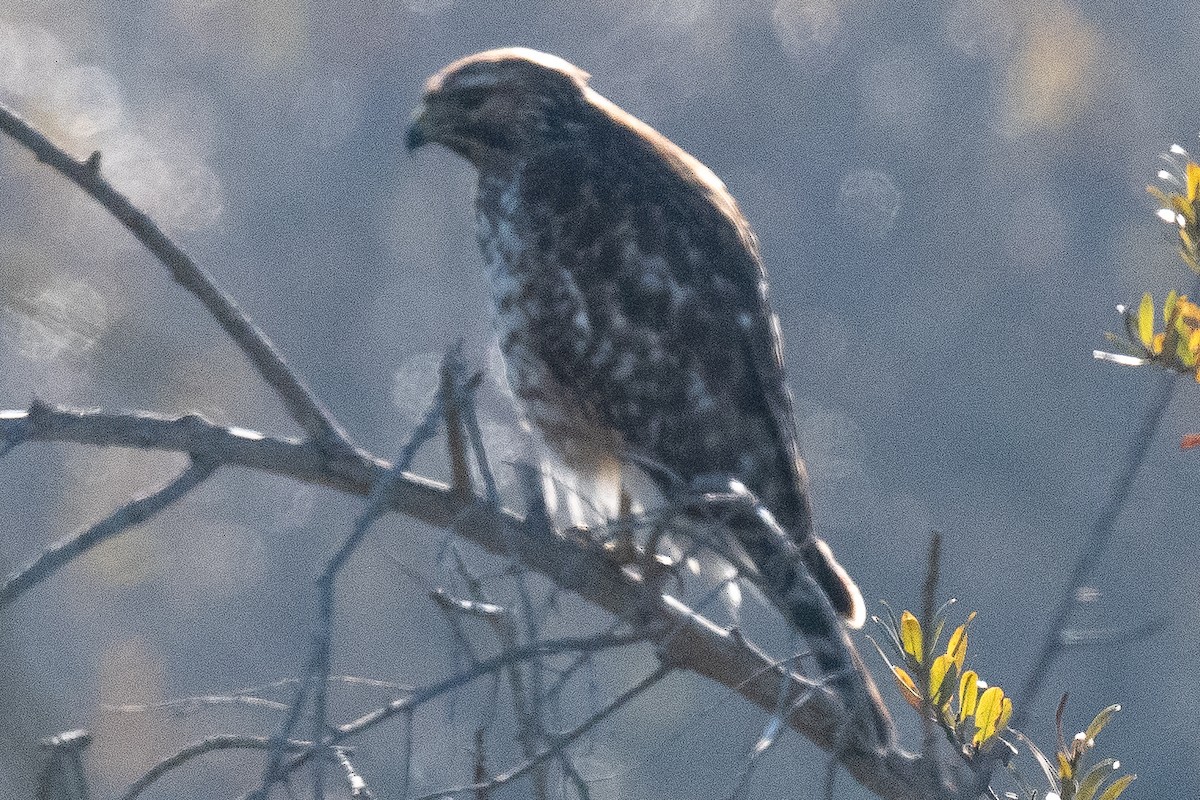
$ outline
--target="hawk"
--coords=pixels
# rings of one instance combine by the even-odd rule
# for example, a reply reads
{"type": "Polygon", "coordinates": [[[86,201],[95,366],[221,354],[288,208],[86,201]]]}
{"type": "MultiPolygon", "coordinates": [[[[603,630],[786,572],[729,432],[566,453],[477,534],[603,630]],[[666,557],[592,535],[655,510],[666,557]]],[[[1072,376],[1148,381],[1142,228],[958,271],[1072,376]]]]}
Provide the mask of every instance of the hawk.
{"type": "Polygon", "coordinates": [[[860,627],[866,615],[860,591],[814,531],[806,471],[798,451],[791,401],[785,382],[778,322],[769,305],[766,275],[753,232],[724,184],[698,160],[591,88],[588,73],[560,58],[524,48],[505,48],[464,57],[432,76],[407,134],[407,149],[441,143],[478,169],[477,234],[489,275],[509,382],[527,417],[567,465],[584,475],[601,475],[621,464],[636,463],[669,493],[677,482],[695,485],[720,475],[746,486],[787,533],[774,539],[754,525],[733,530],[766,585],[765,591],[807,638],[825,671],[849,668],[837,645],[822,657],[821,640],[844,641],[845,633],[829,605],[852,626],[860,627]]]}

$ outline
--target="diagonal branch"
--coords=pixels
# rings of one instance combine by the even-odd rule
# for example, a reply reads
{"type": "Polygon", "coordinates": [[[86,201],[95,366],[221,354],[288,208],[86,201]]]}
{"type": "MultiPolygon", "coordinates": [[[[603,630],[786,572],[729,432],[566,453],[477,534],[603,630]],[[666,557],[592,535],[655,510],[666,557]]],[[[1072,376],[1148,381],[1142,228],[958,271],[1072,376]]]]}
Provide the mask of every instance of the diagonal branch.
{"type": "Polygon", "coordinates": [[[133,500],[118,509],[109,516],[81,533],[60,540],[51,545],[26,566],[10,574],[0,585],[0,607],[11,603],[27,590],[53,575],[59,569],[83,553],[150,519],[182,498],[207,478],[217,466],[215,461],[194,459],[189,467],[170,483],[150,495],[133,500]]]}
{"type": "Polygon", "coordinates": [[[198,299],[243,352],[262,377],[281,399],[292,417],[308,435],[336,450],[353,448],[347,435],[308,387],[287,365],[275,346],[226,293],[143,212],[100,176],[100,152],[95,152],[83,162],[74,159],[0,102],[0,129],[31,151],[38,159],[77,185],[120,221],[169,271],[174,280],[198,299]]]}
{"type": "MultiPolygon", "coordinates": [[[[220,750],[241,749],[267,750],[274,746],[272,738],[264,737],[233,735],[214,735],[186,747],[156,764],[127,788],[125,792],[120,796],[120,800],[135,800],[154,783],[165,775],[188,761],[207,753],[220,750]]],[[[287,741],[284,746],[289,751],[305,750],[313,745],[309,742],[297,741],[287,741]]]]}
{"type": "MultiPolygon", "coordinates": [[[[1032,705],[1040,693],[1054,663],[1068,644],[1064,635],[1078,605],[1077,594],[1103,559],[1121,514],[1128,502],[1138,474],[1154,443],[1170,402],[1175,384],[1174,375],[1160,376],[1144,410],[1106,502],[1092,525],[1050,618],[1050,625],[1018,696],[1020,701],[1010,721],[1011,728],[1022,727],[1032,705]]],[[[1200,288],[1199,281],[1193,288],[1193,293],[1200,288]]]]}
{"type": "Polygon", "coordinates": [[[279,439],[243,429],[219,427],[195,415],[171,419],[142,414],[108,414],[35,405],[27,411],[0,411],[0,436],[6,441],[63,441],[94,445],[187,452],[212,459],[221,464],[247,467],[365,497],[380,480],[393,480],[389,501],[394,510],[430,525],[455,532],[488,552],[515,560],[618,618],[639,618],[654,638],[662,659],[680,669],[688,669],[724,685],[771,714],[781,707],[790,709],[785,723],[825,750],[838,753],[843,767],[866,788],[889,800],[921,800],[925,798],[921,758],[892,748],[882,752],[852,747],[841,749],[846,710],[833,694],[780,665],[744,637],[719,626],[668,594],[660,594],[611,559],[599,544],[560,535],[536,519],[526,520],[510,511],[472,503],[465,506],[452,487],[408,473],[392,474],[390,464],[359,451],[332,456],[317,444],[279,439]]]}

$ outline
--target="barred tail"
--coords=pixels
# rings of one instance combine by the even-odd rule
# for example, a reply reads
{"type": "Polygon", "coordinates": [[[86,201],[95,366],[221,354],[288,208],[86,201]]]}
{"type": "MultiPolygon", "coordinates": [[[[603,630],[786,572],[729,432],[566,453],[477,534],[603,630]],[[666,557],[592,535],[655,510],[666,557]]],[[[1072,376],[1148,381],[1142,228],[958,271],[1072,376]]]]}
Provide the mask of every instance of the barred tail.
{"type": "Polygon", "coordinates": [[[796,505],[784,509],[787,516],[784,527],[740,482],[705,476],[692,480],[695,493],[681,504],[680,510],[696,519],[721,522],[756,570],[753,579],[772,604],[779,609],[794,630],[801,634],[820,670],[822,680],[840,696],[861,734],[878,745],[889,745],[895,736],[892,721],[874,684],[849,636],[846,623],[860,628],[866,615],[861,593],[824,542],[812,534],[811,515],[805,493],[795,494],[796,505]]]}
{"type": "Polygon", "coordinates": [[[865,613],[861,593],[834,558],[827,545],[819,539],[810,538],[800,547],[768,516],[755,526],[734,528],[734,533],[759,573],[759,584],[772,603],[787,617],[793,628],[802,634],[828,685],[837,692],[864,733],[878,744],[885,745],[893,741],[894,727],[877,689],[839,616],[852,625],[861,626],[865,613]]]}

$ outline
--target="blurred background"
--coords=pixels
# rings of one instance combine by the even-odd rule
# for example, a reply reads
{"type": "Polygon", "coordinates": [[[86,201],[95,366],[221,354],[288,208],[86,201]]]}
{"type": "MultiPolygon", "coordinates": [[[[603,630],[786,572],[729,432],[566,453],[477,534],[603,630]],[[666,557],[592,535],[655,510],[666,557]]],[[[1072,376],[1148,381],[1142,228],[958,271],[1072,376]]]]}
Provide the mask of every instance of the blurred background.
{"type": "MultiPolygon", "coordinates": [[[[1092,361],[1105,331],[1122,329],[1113,305],[1192,284],[1146,191],[1169,144],[1195,142],[1198,17],[1165,2],[1025,0],[667,0],[557,1],[41,0],[0,9],[0,98],[80,158],[101,149],[103,173],[163,225],[251,313],[361,444],[392,458],[433,397],[440,354],[458,338],[472,364],[496,367],[489,303],[474,238],[471,170],[444,150],[403,153],[403,129],[427,76],[461,54],[514,43],[554,52],[592,72],[593,86],[695,154],[725,180],[759,234],[782,324],[803,449],[814,480],[819,525],[872,604],[917,608],[930,530],[946,535],[942,593],[981,613],[972,628],[972,664],[985,679],[1016,692],[1046,627],[1047,617],[1128,447],[1157,373],[1092,361]]],[[[317,570],[352,524],[362,502],[282,479],[226,470],[172,511],[75,563],[0,615],[0,795],[29,796],[38,737],[83,725],[97,736],[88,757],[97,797],[109,796],[164,756],[208,732],[272,732],[278,718],[258,709],[123,712],[113,706],[238,689],[294,675],[305,652],[317,570]]],[[[73,406],[202,413],[218,422],[296,434],[238,352],[113,219],[7,139],[0,147],[0,407],[24,407],[32,397],[73,406]]],[[[1196,384],[1184,377],[1075,625],[1117,631],[1116,644],[1066,653],[1024,731],[1052,751],[1054,703],[1069,689],[1068,735],[1109,702],[1125,707],[1100,746],[1140,776],[1127,798],[1200,795],[1197,735],[1200,581],[1195,568],[1200,454],[1179,451],[1180,436],[1200,429],[1196,384]],[[1167,625],[1152,640],[1122,641],[1119,633],[1162,615],[1167,625]]],[[[717,685],[679,674],[621,713],[576,752],[596,798],[725,797],[767,719],[717,685]]],[[[339,593],[336,671],[402,684],[427,684],[463,665],[462,647],[407,567],[434,581],[443,535],[399,518],[379,524],[339,593]]],[[[173,455],[28,444],[0,461],[1,561],[6,570],[169,478],[184,462],[173,455]]],[[[489,697],[484,684],[416,716],[412,788],[425,793],[469,779],[471,737],[489,697]]],[[[826,759],[804,740],[785,734],[748,783],[748,797],[818,797],[826,759]]],[[[262,770],[260,755],[215,754],[184,768],[149,797],[235,796],[262,770]]],[[[581,685],[576,711],[627,687],[652,659],[635,649],[598,658],[581,685]]],[[[361,741],[358,766],[379,797],[399,797],[399,724],[361,741]]],[[[483,392],[483,429],[496,461],[519,459],[527,448],[496,380],[483,392]]],[[[598,629],[592,610],[563,597],[548,632],[598,629]]],[[[379,705],[390,692],[340,692],[339,715],[379,705]]],[[[498,728],[489,760],[498,771],[521,757],[498,728]]],[[[434,447],[417,466],[436,478],[446,471],[434,447]]],[[[838,797],[868,796],[844,777],[838,797]]],[[[912,716],[889,694],[914,743],[912,716]]]]}

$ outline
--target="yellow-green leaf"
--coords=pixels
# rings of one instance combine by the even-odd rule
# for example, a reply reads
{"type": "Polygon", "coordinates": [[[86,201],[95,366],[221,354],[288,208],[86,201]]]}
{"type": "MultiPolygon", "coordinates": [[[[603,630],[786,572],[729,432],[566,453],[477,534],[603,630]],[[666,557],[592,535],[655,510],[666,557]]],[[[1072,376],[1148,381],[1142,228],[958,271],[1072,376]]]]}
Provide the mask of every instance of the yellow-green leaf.
{"type": "Polygon", "coordinates": [[[1175,310],[1176,303],[1178,299],[1178,292],[1172,288],[1169,292],[1164,302],[1163,311],[1163,315],[1164,325],[1169,326],[1172,322],[1172,316],[1175,310]]]}
{"type": "Polygon", "coordinates": [[[923,637],[920,622],[910,611],[905,610],[902,614],[900,624],[900,637],[905,652],[919,664],[923,662],[923,637]]]}
{"type": "Polygon", "coordinates": [[[959,707],[958,722],[961,723],[975,712],[978,698],[978,674],[970,669],[962,673],[959,683],[959,707]]]}
{"type": "Polygon", "coordinates": [[[1116,800],[1122,793],[1137,777],[1135,774],[1127,774],[1113,782],[1100,796],[1097,800],[1116,800]]]}
{"type": "Polygon", "coordinates": [[[1098,713],[1089,725],[1084,733],[1085,738],[1090,742],[1095,739],[1111,719],[1122,707],[1118,704],[1113,704],[1102,710],[1098,713]]]}
{"type": "Polygon", "coordinates": [[[1101,761],[1091,767],[1080,780],[1075,796],[1075,800],[1092,800],[1101,786],[1120,765],[1115,759],[1109,758],[1101,761]]]}
{"type": "Polygon", "coordinates": [[[1144,294],[1139,307],[1138,318],[1138,332],[1139,338],[1144,347],[1150,349],[1153,340],[1154,326],[1154,308],[1152,295],[1148,292],[1144,294]]]}
{"type": "Polygon", "coordinates": [[[1190,203],[1196,201],[1200,187],[1200,164],[1189,160],[1185,168],[1186,196],[1186,200],[1190,203]]]}
{"type": "Polygon", "coordinates": [[[1059,752],[1057,754],[1059,779],[1064,782],[1072,779],[1073,773],[1073,768],[1066,754],[1059,752]]]}
{"type": "Polygon", "coordinates": [[[922,702],[921,695],[914,681],[906,671],[898,666],[893,666],[892,670],[896,679],[902,695],[908,703],[916,709],[920,711],[922,702]]]}
{"type": "Polygon", "coordinates": [[[999,720],[1002,712],[1002,702],[1004,698],[1004,694],[1001,688],[993,686],[985,690],[979,699],[975,715],[976,732],[973,738],[973,744],[977,747],[981,746],[996,734],[999,720]]]}
{"type": "Polygon", "coordinates": [[[946,653],[951,656],[958,670],[962,670],[965,660],[967,649],[967,629],[971,621],[975,618],[976,612],[971,612],[965,623],[957,627],[950,637],[947,647],[946,653]]]}
{"type": "MultiPolygon", "coordinates": [[[[949,693],[946,678],[954,662],[949,654],[943,654],[934,659],[930,667],[930,687],[929,691],[931,702],[934,706],[940,707],[948,697],[949,693]]],[[[952,686],[957,669],[954,674],[950,675],[950,686],[952,686]]]]}

